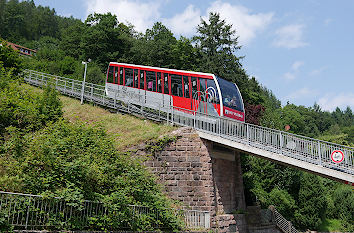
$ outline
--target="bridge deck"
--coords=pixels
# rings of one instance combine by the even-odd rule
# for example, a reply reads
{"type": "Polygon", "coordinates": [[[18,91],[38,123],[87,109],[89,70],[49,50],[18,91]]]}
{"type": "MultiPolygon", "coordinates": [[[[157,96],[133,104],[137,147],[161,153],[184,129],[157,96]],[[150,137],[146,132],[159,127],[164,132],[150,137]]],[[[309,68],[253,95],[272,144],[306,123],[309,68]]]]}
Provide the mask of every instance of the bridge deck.
{"type": "Polygon", "coordinates": [[[170,122],[182,126],[189,126],[196,129],[201,137],[233,148],[242,151],[291,166],[297,167],[329,178],[349,183],[354,183],[354,148],[323,141],[268,128],[240,122],[228,118],[212,116],[206,114],[185,109],[181,109],[171,106],[161,105],[148,99],[147,95],[141,94],[136,100],[132,99],[126,91],[116,91],[114,99],[108,98],[105,93],[105,87],[93,84],[42,73],[35,71],[25,70],[25,81],[36,86],[41,86],[51,83],[62,93],[76,98],[80,98],[97,104],[103,106],[132,114],[137,114],[153,120],[170,122]],[[337,151],[343,157],[333,161],[333,154],[337,151]]]}

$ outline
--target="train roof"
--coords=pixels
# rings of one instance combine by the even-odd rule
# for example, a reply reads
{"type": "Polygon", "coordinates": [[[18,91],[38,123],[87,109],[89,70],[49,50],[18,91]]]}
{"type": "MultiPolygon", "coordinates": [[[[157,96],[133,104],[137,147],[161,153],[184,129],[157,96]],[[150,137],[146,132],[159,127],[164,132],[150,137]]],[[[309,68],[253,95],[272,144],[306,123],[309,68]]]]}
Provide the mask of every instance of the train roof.
{"type": "Polygon", "coordinates": [[[110,66],[111,64],[120,65],[121,65],[137,67],[141,68],[156,69],[167,71],[177,72],[193,74],[198,75],[209,76],[213,76],[213,77],[217,76],[211,73],[207,73],[191,71],[181,70],[165,68],[157,67],[148,66],[140,65],[130,64],[126,63],[110,62],[110,66]]]}

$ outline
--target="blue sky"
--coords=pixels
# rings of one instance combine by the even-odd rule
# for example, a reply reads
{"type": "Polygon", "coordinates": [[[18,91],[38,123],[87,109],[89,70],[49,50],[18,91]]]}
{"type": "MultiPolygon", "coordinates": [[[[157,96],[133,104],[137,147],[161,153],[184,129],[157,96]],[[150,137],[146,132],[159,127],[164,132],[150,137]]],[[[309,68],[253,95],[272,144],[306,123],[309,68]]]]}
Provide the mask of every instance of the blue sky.
{"type": "Polygon", "coordinates": [[[301,0],[293,1],[271,0],[266,1],[262,0],[238,0],[233,1],[223,0],[195,0],[191,1],[181,0],[50,0],[33,0],[36,4],[55,8],[58,15],[71,16],[85,20],[88,14],[95,12],[103,13],[110,12],[116,14],[120,22],[129,22],[136,26],[136,30],[143,32],[157,21],[163,22],[177,37],[181,35],[190,37],[196,33],[195,27],[200,21],[200,17],[206,18],[210,11],[219,12],[222,18],[226,19],[227,23],[232,24],[236,30],[242,49],[236,54],[245,57],[242,62],[248,74],[257,78],[260,83],[270,89],[281,100],[283,105],[289,102],[299,105],[312,106],[316,101],[322,109],[332,111],[337,106],[343,109],[349,105],[354,111],[354,32],[353,28],[354,18],[354,0],[301,0]]]}

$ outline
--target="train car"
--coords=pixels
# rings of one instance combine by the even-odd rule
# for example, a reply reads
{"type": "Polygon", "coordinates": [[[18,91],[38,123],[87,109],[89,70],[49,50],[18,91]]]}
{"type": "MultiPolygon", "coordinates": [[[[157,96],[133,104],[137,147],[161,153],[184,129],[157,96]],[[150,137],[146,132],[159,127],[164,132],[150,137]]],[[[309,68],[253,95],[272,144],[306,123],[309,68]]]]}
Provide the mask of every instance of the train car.
{"type": "Polygon", "coordinates": [[[155,109],[166,110],[166,111],[172,107],[176,110],[183,112],[192,114],[195,112],[203,113],[207,115],[217,116],[222,116],[238,120],[244,122],[245,118],[244,106],[241,94],[236,84],[227,81],[213,74],[162,68],[121,63],[111,62],[108,67],[105,88],[107,96],[118,99],[126,98],[130,102],[134,104],[143,104],[155,109]]]}

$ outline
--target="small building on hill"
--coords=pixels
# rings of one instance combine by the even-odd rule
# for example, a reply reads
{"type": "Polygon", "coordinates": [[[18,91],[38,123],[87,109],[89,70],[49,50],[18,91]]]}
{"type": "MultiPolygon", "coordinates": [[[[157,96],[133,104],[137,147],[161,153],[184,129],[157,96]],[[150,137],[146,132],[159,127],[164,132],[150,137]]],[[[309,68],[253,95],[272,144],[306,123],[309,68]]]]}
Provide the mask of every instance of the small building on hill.
{"type": "Polygon", "coordinates": [[[31,57],[36,55],[37,51],[32,49],[27,48],[23,46],[15,44],[10,42],[5,42],[9,45],[16,51],[19,51],[19,54],[24,56],[28,56],[31,57]]]}

